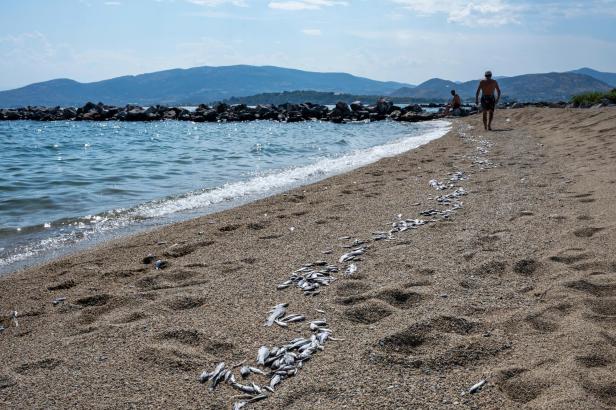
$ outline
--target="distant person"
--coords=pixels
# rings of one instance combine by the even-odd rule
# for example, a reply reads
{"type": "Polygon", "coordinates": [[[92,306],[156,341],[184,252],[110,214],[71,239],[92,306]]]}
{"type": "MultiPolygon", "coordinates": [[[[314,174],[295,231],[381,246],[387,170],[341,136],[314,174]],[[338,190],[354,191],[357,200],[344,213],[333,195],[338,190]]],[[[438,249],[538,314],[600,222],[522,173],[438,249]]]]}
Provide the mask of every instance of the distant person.
{"type": "Polygon", "coordinates": [[[476,92],[476,103],[478,106],[480,92],[482,93],[481,100],[481,105],[483,113],[483,121],[485,130],[492,130],[491,125],[493,118],[495,108],[501,96],[501,91],[497,82],[498,81],[492,79],[492,71],[485,71],[485,79],[480,81],[479,85],[476,92]],[[495,98],[494,92],[498,92],[495,98]]]}
{"type": "Polygon", "coordinates": [[[461,105],[462,105],[460,96],[457,94],[455,90],[451,90],[452,100],[451,98],[450,102],[446,105],[444,115],[449,115],[450,111],[452,115],[456,116],[460,116],[462,113],[461,105]]]}

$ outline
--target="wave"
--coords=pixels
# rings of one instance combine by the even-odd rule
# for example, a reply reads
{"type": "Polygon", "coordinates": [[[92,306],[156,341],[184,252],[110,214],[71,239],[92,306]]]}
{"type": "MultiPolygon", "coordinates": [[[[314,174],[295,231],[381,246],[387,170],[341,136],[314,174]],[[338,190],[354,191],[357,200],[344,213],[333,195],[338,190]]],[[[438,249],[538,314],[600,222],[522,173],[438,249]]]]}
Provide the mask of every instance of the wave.
{"type": "Polygon", "coordinates": [[[381,145],[355,151],[336,157],[323,157],[308,165],[278,170],[254,176],[242,181],[233,182],[211,189],[195,191],[151,201],[129,208],[111,210],[97,215],[89,215],[78,218],[53,221],[47,226],[24,227],[24,230],[35,232],[32,240],[9,249],[0,249],[0,271],[7,270],[6,267],[45,253],[57,256],[57,251],[70,245],[89,240],[108,238],[109,234],[115,232],[119,234],[129,227],[134,231],[140,226],[144,228],[207,214],[282,192],[291,188],[315,182],[330,176],[346,172],[377,161],[382,158],[394,156],[418,147],[442,136],[450,130],[450,123],[445,121],[434,121],[420,125],[420,134],[410,136],[381,145]]]}

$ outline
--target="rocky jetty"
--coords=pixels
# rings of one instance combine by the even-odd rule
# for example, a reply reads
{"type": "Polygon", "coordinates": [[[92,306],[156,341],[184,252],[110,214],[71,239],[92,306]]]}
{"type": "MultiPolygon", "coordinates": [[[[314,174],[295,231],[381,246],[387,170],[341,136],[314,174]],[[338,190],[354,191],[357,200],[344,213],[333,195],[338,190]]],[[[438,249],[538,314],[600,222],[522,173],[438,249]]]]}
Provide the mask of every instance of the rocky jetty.
{"type": "Polygon", "coordinates": [[[356,121],[380,121],[386,119],[409,122],[415,122],[431,120],[439,116],[435,113],[427,113],[419,104],[400,107],[385,99],[381,99],[372,105],[365,105],[358,101],[350,104],[339,102],[333,107],[311,103],[295,104],[288,103],[275,106],[269,104],[252,107],[243,104],[233,105],[218,103],[212,106],[201,104],[194,111],[181,107],[171,107],[158,105],[145,108],[137,105],[127,105],[123,107],[112,106],[101,103],[96,104],[89,102],[82,107],[43,107],[33,106],[11,109],[0,109],[0,120],[67,121],[133,121],[137,122],[150,121],[173,120],[199,122],[238,122],[260,120],[270,120],[284,122],[297,122],[314,120],[329,121],[336,123],[342,123],[356,121]]]}

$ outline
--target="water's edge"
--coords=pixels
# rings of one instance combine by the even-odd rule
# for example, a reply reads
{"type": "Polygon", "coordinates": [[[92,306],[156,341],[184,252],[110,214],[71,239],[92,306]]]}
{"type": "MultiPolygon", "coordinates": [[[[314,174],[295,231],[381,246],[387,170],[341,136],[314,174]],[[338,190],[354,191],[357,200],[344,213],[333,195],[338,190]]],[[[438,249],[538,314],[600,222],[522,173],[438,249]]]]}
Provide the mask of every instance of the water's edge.
{"type": "Polygon", "coordinates": [[[403,154],[444,136],[451,128],[450,122],[440,120],[429,122],[433,127],[430,131],[401,140],[376,146],[336,158],[320,160],[314,163],[299,167],[224,185],[215,189],[189,193],[179,197],[165,198],[136,206],[126,212],[127,224],[122,227],[108,230],[103,229],[88,237],[73,243],[62,244],[55,249],[37,252],[0,265],[0,277],[23,270],[34,268],[58,259],[100,246],[119,239],[126,239],[134,235],[165,228],[177,223],[184,222],[242,206],[264,198],[281,194],[292,189],[313,184],[334,176],[351,172],[383,159],[403,154]],[[135,218],[144,217],[142,223],[130,223],[135,218]]]}

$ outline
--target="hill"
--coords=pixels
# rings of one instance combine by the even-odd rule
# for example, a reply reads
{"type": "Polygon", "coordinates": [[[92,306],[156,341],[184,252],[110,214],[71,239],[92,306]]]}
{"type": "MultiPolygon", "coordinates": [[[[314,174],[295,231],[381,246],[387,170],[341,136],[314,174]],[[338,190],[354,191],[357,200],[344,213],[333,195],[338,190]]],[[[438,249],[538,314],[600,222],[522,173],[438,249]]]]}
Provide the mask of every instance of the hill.
{"type": "Polygon", "coordinates": [[[616,88],[616,73],[602,72],[586,67],[571,71],[573,73],[588,75],[589,76],[604,82],[612,87],[616,88]]]}
{"type": "Polygon", "coordinates": [[[387,97],[387,99],[395,103],[408,103],[413,102],[420,103],[424,102],[428,103],[432,100],[413,99],[406,97],[401,97],[382,95],[361,95],[342,93],[311,91],[300,90],[296,91],[286,91],[279,93],[263,93],[251,96],[239,97],[233,97],[222,101],[228,104],[244,104],[248,105],[267,104],[272,104],[277,105],[286,103],[299,104],[309,102],[317,104],[330,105],[336,104],[337,102],[342,101],[349,103],[356,101],[360,101],[366,103],[373,103],[381,97],[387,97]]]}
{"type": "Polygon", "coordinates": [[[173,105],[184,104],[192,104],[222,100],[234,96],[239,97],[265,93],[298,90],[308,90],[366,95],[377,95],[388,94],[399,88],[413,86],[402,83],[377,81],[344,73],[323,73],[269,66],[234,65],[236,66],[212,67],[206,66],[187,69],[175,69],[133,76],[125,76],[97,82],[83,83],[68,79],[58,79],[29,85],[21,88],[0,92],[0,107],[13,107],[30,105],[61,106],[82,105],[88,101],[103,101],[108,104],[121,105],[131,103],[144,105],[163,104],[173,105]]]}
{"type": "MultiPolygon", "coordinates": [[[[567,101],[574,95],[591,91],[609,91],[611,86],[602,81],[585,74],[569,73],[547,73],[543,74],[529,74],[498,79],[505,100],[528,101],[567,101]]],[[[473,100],[478,84],[478,80],[457,83],[437,78],[427,81],[413,88],[403,87],[390,94],[396,97],[404,97],[440,100],[447,100],[450,96],[450,90],[455,89],[465,100],[473,100]]]]}

